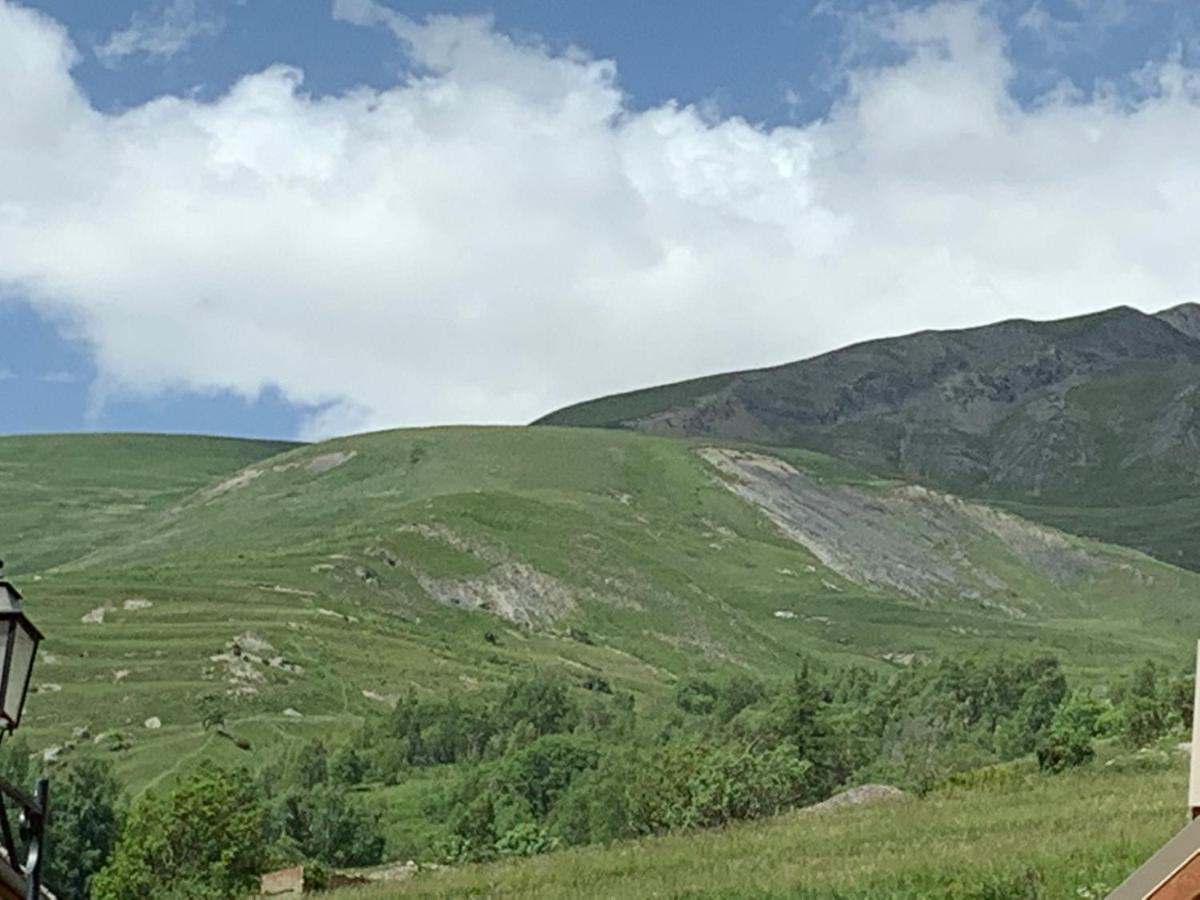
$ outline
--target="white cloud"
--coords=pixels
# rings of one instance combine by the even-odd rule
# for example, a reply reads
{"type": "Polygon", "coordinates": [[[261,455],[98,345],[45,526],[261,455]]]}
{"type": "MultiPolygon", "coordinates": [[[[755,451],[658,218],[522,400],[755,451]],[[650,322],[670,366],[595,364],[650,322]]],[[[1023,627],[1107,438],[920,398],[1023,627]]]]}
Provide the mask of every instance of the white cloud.
{"type": "Polygon", "coordinates": [[[16,378],[16,374],[6,367],[0,366],[0,382],[11,380],[16,378]]]}
{"type": "Polygon", "coordinates": [[[196,0],[171,0],[167,3],[160,3],[149,15],[135,11],[127,28],[112,33],[105,42],[95,48],[96,55],[105,65],[114,66],[131,55],[142,54],[155,59],[168,59],[185,50],[198,38],[218,34],[222,27],[221,20],[213,16],[201,14],[196,5],[196,0]]]}
{"type": "Polygon", "coordinates": [[[928,327],[967,325],[1010,316],[1058,316],[1124,303],[1153,310],[1199,296],[1200,268],[1193,237],[1200,217],[1200,96],[1196,74],[1176,62],[1155,68],[1154,90],[1138,100],[1057,92],[1028,108],[1013,103],[1006,89],[1013,70],[1000,29],[973,6],[946,4],[890,17],[882,31],[908,51],[903,63],[848,72],[848,93],[823,122],[764,131],[734,117],[713,121],[688,107],[627,108],[614,63],[514,42],[480,19],[434,18],[420,25],[363,0],[339,0],[335,10],[343,19],[392,28],[423,71],[391,89],[317,98],[304,93],[301,72],[280,65],[247,77],[214,101],[166,97],[122,113],[92,109],[68,74],[73,52],[64,31],[49,20],[0,0],[0,45],[19,49],[1,57],[0,138],[0,283],[15,285],[39,308],[86,336],[100,375],[99,396],[224,388],[249,396],[273,384],[293,403],[333,405],[307,425],[309,433],[446,421],[523,421],[573,399],[712,371],[794,359],[861,338],[928,327]]]}

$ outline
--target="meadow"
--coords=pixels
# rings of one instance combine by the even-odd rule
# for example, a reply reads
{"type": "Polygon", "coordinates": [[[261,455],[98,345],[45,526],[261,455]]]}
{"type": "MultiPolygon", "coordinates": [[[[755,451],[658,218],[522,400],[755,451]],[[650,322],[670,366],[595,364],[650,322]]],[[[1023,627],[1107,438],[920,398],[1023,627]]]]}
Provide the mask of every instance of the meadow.
{"type": "MultiPolygon", "coordinates": [[[[207,762],[256,777],[321,741],[335,752],[389,716],[401,697],[470,701],[534,675],[555,678],[585,712],[599,697],[626,698],[639,713],[669,706],[690,678],[734,684],[738,675],[783,684],[809,663],[833,673],[854,666],[885,680],[942,659],[1058,659],[1073,685],[1105,693],[1148,657],[1177,673],[1194,650],[1188,627],[1200,576],[1130,550],[1041,528],[806,451],[723,443],[728,453],[779,460],[791,513],[823,516],[843,545],[811,547],[740,491],[739,475],[713,466],[705,443],[611,431],[544,427],[424,429],[357,435],[313,446],[186,437],[107,435],[0,438],[0,547],[33,619],[46,633],[20,738],[51,772],[92,757],[111,764],[128,799],[167,792],[207,762]],[[915,554],[940,578],[928,591],[907,589],[904,570],[915,554]],[[220,728],[204,720],[215,702],[221,706],[220,728]],[[876,535],[899,541],[872,553],[876,535]]],[[[389,889],[463,896],[1064,896],[1114,880],[1171,829],[1179,773],[1094,771],[932,796],[892,807],[765,822],[438,872],[389,889]],[[1127,827],[1103,830],[1121,802],[1130,803],[1127,827]]],[[[456,767],[404,768],[355,786],[353,801],[380,813],[385,859],[438,859],[450,826],[429,811],[461,774],[456,767]]],[[[485,765],[520,754],[515,744],[469,762],[485,765]]],[[[1008,759],[1003,734],[986,751],[1008,759]]]]}
{"type": "Polygon", "coordinates": [[[912,898],[965,900],[1099,900],[1183,825],[1187,758],[1178,754],[1174,763],[1149,771],[1117,771],[1101,762],[1084,770],[1056,776],[1016,773],[998,783],[944,788],[927,796],[813,813],[793,812],[769,820],[703,832],[667,835],[600,848],[579,848],[533,858],[422,872],[411,879],[333,893],[340,900],[371,900],[394,897],[460,898],[487,897],[731,900],[898,900],[912,898]]]}
{"type": "MultiPolygon", "coordinates": [[[[732,494],[690,443],[617,432],[575,429],[451,428],[376,433],[305,446],[206,438],[98,435],[0,438],[0,547],[32,617],[47,633],[22,733],[35,749],[59,747],[65,757],[88,742],[105,747],[134,791],[211,752],[253,763],[254,753],[225,746],[200,725],[199,700],[212,692],[230,695],[230,728],[253,746],[335,732],[389,706],[404,690],[473,692],[538,667],[581,680],[594,673],[641,698],[659,697],[682,675],[749,669],[762,676],[787,676],[803,657],[888,668],[891,660],[960,653],[1053,651],[1072,670],[1096,679],[1149,656],[1183,663],[1191,651],[1183,630],[1200,577],[1121,548],[1070,539],[1102,562],[1076,583],[1061,584],[1021,565],[1003,539],[985,533],[964,548],[929,546],[932,556],[968,553],[970,567],[1002,586],[1004,605],[1020,604],[1019,616],[976,596],[917,598],[854,583],[787,536],[759,510],[732,494]]],[[[883,493],[903,488],[811,452],[776,451],[813,480],[883,493]]],[[[896,528],[920,528],[919,509],[896,528]]]]}

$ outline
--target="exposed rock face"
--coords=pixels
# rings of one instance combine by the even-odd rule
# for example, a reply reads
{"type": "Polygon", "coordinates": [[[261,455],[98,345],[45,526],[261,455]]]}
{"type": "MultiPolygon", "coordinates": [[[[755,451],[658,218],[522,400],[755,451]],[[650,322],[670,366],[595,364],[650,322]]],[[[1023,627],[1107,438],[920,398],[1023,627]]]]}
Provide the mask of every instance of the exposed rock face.
{"type": "Polygon", "coordinates": [[[1181,332],[1193,338],[1200,339],[1200,304],[1194,303],[1186,303],[1158,312],[1157,317],[1171,325],[1181,332]]]}
{"type": "Polygon", "coordinates": [[[867,805],[908,799],[910,795],[904,791],[891,785],[869,784],[855,787],[834,795],[824,801],[804,808],[802,812],[822,812],[842,808],[867,805]]]}
{"type": "Polygon", "coordinates": [[[736,450],[706,447],[699,454],[726,477],[723,483],[738,495],[762,508],[783,532],[809,549],[820,561],[849,580],[869,588],[891,588],[923,601],[966,599],[1022,617],[1034,611],[1021,597],[1019,586],[1006,581],[1006,571],[1030,572],[1057,585],[1067,585],[1099,570],[1103,564],[1061,534],[995,510],[920,487],[909,486],[871,490],[818,481],[776,457],[736,450]],[[1010,569],[998,551],[1018,565],[1010,569]]]}
{"type": "Polygon", "coordinates": [[[85,624],[104,624],[106,614],[110,612],[114,609],[110,603],[105,605],[95,608],[82,616],[80,621],[85,624]]]}
{"type": "Polygon", "coordinates": [[[346,463],[356,455],[356,450],[332,452],[320,455],[309,461],[305,467],[310,474],[322,474],[346,463]]]}
{"type": "Polygon", "coordinates": [[[484,575],[466,578],[437,579],[421,574],[416,577],[427,594],[441,602],[466,608],[486,610],[515,623],[526,625],[549,624],[575,608],[576,604],[573,591],[564,583],[521,562],[509,561],[497,565],[484,575]]]}
{"type": "Polygon", "coordinates": [[[201,502],[207,502],[215,499],[229,492],[245,487],[263,474],[259,469],[250,467],[200,492],[197,496],[201,502]]]}

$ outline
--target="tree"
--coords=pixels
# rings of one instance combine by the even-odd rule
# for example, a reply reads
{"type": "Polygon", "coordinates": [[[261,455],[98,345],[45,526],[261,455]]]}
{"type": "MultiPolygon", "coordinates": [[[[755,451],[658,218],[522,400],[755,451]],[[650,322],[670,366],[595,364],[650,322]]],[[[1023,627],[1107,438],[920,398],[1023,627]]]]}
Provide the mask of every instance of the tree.
{"type": "Polygon", "coordinates": [[[447,862],[461,862],[486,860],[494,856],[497,837],[495,799],[492,791],[484,790],[477,793],[474,799],[456,805],[457,811],[450,824],[451,837],[442,852],[447,862]]]}
{"type": "Polygon", "coordinates": [[[370,766],[366,758],[353,743],[345,744],[335,752],[329,766],[329,774],[335,782],[344,785],[356,785],[362,783],[370,766]]]}
{"type": "Polygon", "coordinates": [[[570,735],[546,735],[514,753],[505,763],[499,775],[499,781],[508,790],[520,795],[528,804],[533,816],[540,820],[548,815],[559,795],[563,793],[579,773],[596,765],[598,753],[591,743],[570,735]]]}
{"type": "Polygon", "coordinates": [[[290,792],[280,804],[276,821],[298,857],[318,860],[331,866],[362,866],[380,863],[384,846],[378,815],[361,804],[361,800],[332,785],[322,784],[308,790],[290,792]]]}
{"type": "Polygon", "coordinates": [[[328,780],[328,752],[323,742],[315,739],[305,743],[301,748],[295,762],[295,779],[300,786],[306,789],[310,789],[328,780]]]}
{"type": "Polygon", "coordinates": [[[1103,708],[1090,694],[1078,692],[1059,708],[1050,727],[1040,740],[1036,750],[1037,759],[1041,770],[1056,772],[1088,762],[1095,755],[1092,743],[1103,708]]]}
{"type": "Polygon", "coordinates": [[[952,772],[953,766],[945,749],[948,744],[946,721],[941,717],[914,715],[889,724],[882,740],[881,762],[896,778],[898,784],[924,795],[939,781],[952,772]]]}
{"type": "Polygon", "coordinates": [[[245,896],[255,890],[266,852],[264,836],[265,813],[245,787],[251,778],[245,770],[227,771],[207,763],[180,782],[172,792],[145,796],[135,804],[109,861],[90,883],[94,900],[184,900],[212,900],[245,896]]]}
{"type": "Polygon", "coordinates": [[[1177,719],[1177,724],[1186,729],[1192,726],[1195,681],[1193,672],[1188,670],[1175,677],[1169,682],[1166,694],[1166,701],[1171,714],[1177,719]]]}
{"type": "Polygon", "coordinates": [[[646,755],[629,774],[627,787],[631,825],[641,834],[676,829],[720,826],[733,821],[773,814],[796,804],[816,799],[810,761],[799,758],[792,747],[782,744],[768,751],[736,745],[722,747],[692,738],[670,742],[646,755]]]}
{"type": "Polygon", "coordinates": [[[1029,665],[1030,684],[1023,694],[1017,714],[1021,724],[1020,749],[1023,753],[1034,749],[1053,721],[1058,708],[1066,694],[1068,684],[1056,658],[1042,657],[1032,661],[1029,665]]]}
{"type": "Polygon", "coordinates": [[[511,729],[526,723],[531,726],[535,736],[570,731],[577,722],[577,710],[563,683],[542,674],[511,683],[499,701],[497,712],[500,721],[511,729]]]}
{"type": "Polygon", "coordinates": [[[674,693],[674,699],[677,706],[684,712],[695,715],[708,715],[714,710],[717,704],[719,692],[717,686],[707,680],[693,677],[681,680],[676,686],[674,693]]]}
{"type": "Polygon", "coordinates": [[[68,900],[84,900],[88,895],[88,883],[107,861],[119,835],[118,799],[121,791],[109,764],[93,757],[82,757],[56,776],[47,829],[47,842],[51,850],[46,859],[46,880],[58,897],[68,900]]]}
{"type": "Polygon", "coordinates": [[[222,729],[226,721],[227,707],[225,698],[219,694],[209,694],[201,698],[199,705],[202,728],[206,731],[212,728],[222,729]]]}
{"type": "Polygon", "coordinates": [[[765,694],[762,684],[750,677],[742,674],[737,674],[719,687],[714,713],[722,723],[729,723],[738,713],[762,699],[765,694]]]}
{"type": "Polygon", "coordinates": [[[547,822],[553,834],[567,844],[606,843],[634,836],[628,792],[632,772],[636,770],[640,761],[629,746],[619,746],[606,753],[595,768],[583,771],[573,779],[570,786],[556,801],[547,822]]]}
{"type": "Polygon", "coordinates": [[[0,777],[12,784],[28,789],[33,781],[30,750],[23,737],[17,737],[0,750],[0,777]]]}
{"type": "Polygon", "coordinates": [[[1145,746],[1163,734],[1170,726],[1169,709],[1160,689],[1159,673],[1153,661],[1147,661],[1134,671],[1122,706],[1126,721],[1126,738],[1129,743],[1138,747],[1145,746]]]}
{"type": "Polygon", "coordinates": [[[823,790],[830,790],[847,776],[820,686],[806,663],[774,702],[769,715],[770,727],[779,739],[790,744],[798,757],[811,763],[814,769],[812,776],[823,790]]]}

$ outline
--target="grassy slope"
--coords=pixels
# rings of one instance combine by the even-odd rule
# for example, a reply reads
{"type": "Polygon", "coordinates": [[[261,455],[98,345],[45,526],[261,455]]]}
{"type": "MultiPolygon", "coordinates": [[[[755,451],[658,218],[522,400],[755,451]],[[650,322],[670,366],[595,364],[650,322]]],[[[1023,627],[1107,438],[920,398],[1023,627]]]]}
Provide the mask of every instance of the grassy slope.
{"type": "Polygon", "coordinates": [[[586,401],[550,413],[531,424],[571,427],[617,427],[628,421],[658,412],[666,408],[686,404],[716,392],[727,386],[739,373],[729,373],[697,378],[671,384],[626,392],[586,401]]]}
{"type": "Polygon", "coordinates": [[[1121,773],[1095,769],[1057,777],[1028,776],[990,787],[938,792],[926,798],[815,814],[793,813],[771,820],[714,831],[665,836],[603,848],[581,848],[529,859],[423,873],[408,881],[335,893],[339,900],[374,900],[387,897],[704,898],[804,898],[808,900],[898,900],[902,898],[1101,898],[1182,826],[1186,760],[1182,758],[1168,771],[1121,773]]]}
{"type": "MultiPolygon", "coordinates": [[[[683,672],[734,667],[764,674],[789,674],[802,653],[881,666],[887,652],[1055,651],[1077,670],[1117,666],[1151,655],[1184,658],[1189,650],[1185,628],[1200,579],[1122,550],[1091,548],[1109,562],[1104,572],[1070,589],[1016,572],[1002,544],[980,544],[975,563],[1015,581],[1036,616],[1021,621],[971,603],[924,603],[857,586],[834,574],[720,484],[688,443],[607,431],[495,428],[387,432],[290,449],[265,461],[263,445],[184,438],[64,438],[0,440],[0,470],[26,473],[0,482],[0,505],[21,512],[0,522],[0,546],[13,562],[32,615],[48,636],[23,732],[35,747],[67,741],[77,726],[96,734],[120,729],[130,746],[112,756],[135,788],[206,755],[252,764],[282,741],[336,732],[405,689],[476,690],[535,664],[583,677],[600,673],[617,687],[643,695],[664,691],[683,672]],[[520,603],[540,597],[576,606],[533,629],[431,600],[420,582],[437,590],[467,584],[520,603]],[[230,729],[255,747],[247,754],[198,727],[197,698],[238,688],[230,729]],[[246,631],[268,642],[289,669],[251,662],[236,680],[219,656],[246,631]],[[107,606],[103,624],[83,622],[82,616],[107,606]],[[571,638],[569,628],[587,630],[591,643],[571,638]],[[151,602],[151,608],[123,608],[133,598],[151,602]],[[798,612],[792,621],[773,616],[780,608],[798,612]],[[329,469],[334,453],[356,455],[329,469]],[[163,721],[161,730],[143,727],[151,715],[163,721]]],[[[817,454],[788,452],[793,463],[815,477],[881,491],[892,488],[817,454]]]]}
{"type": "Polygon", "coordinates": [[[1156,319],[1124,308],[1055,322],[1005,323],[959,332],[933,332],[868,343],[775,369],[724,374],[597,399],[548,414],[539,423],[579,426],[630,427],[737,436],[829,452],[956,493],[1005,503],[1026,517],[1101,540],[1129,545],[1176,565],[1199,570],[1200,476],[1192,436],[1200,416],[1192,396],[1198,372],[1192,343],[1156,319]],[[988,383],[1020,380],[1031,365],[1052,367],[1061,361],[1076,374],[1059,382],[1065,403],[1035,386],[1018,395],[1008,418],[981,431],[966,410],[980,398],[959,383],[966,371],[988,383]],[[931,392],[910,392],[942,364],[958,373],[931,392]],[[702,413],[704,398],[725,388],[721,402],[702,413]],[[643,421],[668,411],[673,412],[674,424],[643,421]]]}
{"type": "Polygon", "coordinates": [[[161,511],[216,478],[296,446],[283,442],[169,435],[95,434],[0,437],[0,497],[3,503],[3,551],[9,554],[9,575],[42,570],[118,540],[152,514],[161,511]]]}
{"type": "MultiPolygon", "coordinates": [[[[1187,395],[1195,385],[1194,371],[1182,367],[1163,370],[1133,370],[1097,379],[1070,392],[1070,401],[1087,421],[1107,423],[1106,443],[1102,448],[1102,463],[1087,480],[1066,490],[1049,490],[1039,499],[1019,498],[1009,492],[994,491],[990,496],[1021,516],[1103,541],[1129,545],[1173,564],[1200,571],[1200,500],[1194,485],[1196,466],[1194,454],[1184,447],[1173,462],[1148,466],[1124,461],[1137,458],[1133,448],[1140,437],[1150,431],[1159,408],[1158,397],[1187,395]]],[[[1024,426],[1017,420],[1006,427],[1014,430],[1024,426]]]]}

